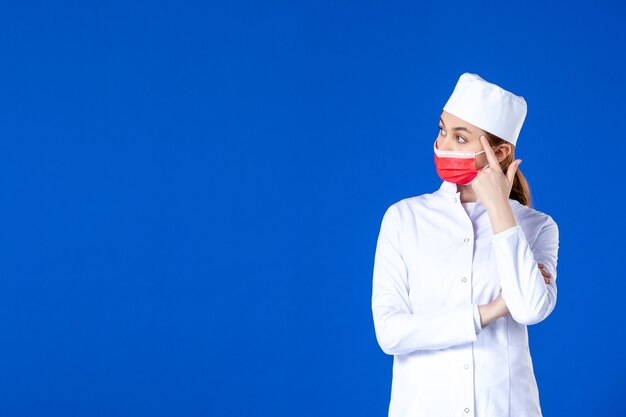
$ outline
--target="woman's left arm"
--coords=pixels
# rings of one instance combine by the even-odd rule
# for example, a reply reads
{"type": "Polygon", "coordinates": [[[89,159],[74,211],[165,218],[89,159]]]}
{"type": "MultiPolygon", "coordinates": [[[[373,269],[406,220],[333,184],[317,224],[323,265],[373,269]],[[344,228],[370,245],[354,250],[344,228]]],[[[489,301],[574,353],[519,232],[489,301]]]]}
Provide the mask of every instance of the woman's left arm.
{"type": "Polygon", "coordinates": [[[513,319],[521,324],[530,325],[543,321],[553,310],[557,300],[556,271],[559,243],[559,236],[558,225],[548,216],[531,248],[520,225],[514,226],[493,235],[494,252],[501,283],[503,299],[513,319]],[[551,281],[547,284],[537,263],[543,264],[545,269],[551,276],[551,281]]]}
{"type": "Polygon", "coordinates": [[[556,282],[556,270],[559,241],[558,227],[551,217],[547,216],[546,221],[539,232],[532,248],[528,242],[520,225],[518,225],[508,200],[515,174],[521,160],[513,161],[505,175],[486,139],[480,138],[489,161],[489,168],[482,170],[472,182],[472,187],[487,209],[493,229],[493,242],[498,271],[501,279],[502,296],[513,318],[519,323],[528,325],[538,323],[547,317],[554,309],[557,295],[556,282]],[[545,269],[551,276],[551,282],[547,284],[537,263],[543,264],[545,269]]]}

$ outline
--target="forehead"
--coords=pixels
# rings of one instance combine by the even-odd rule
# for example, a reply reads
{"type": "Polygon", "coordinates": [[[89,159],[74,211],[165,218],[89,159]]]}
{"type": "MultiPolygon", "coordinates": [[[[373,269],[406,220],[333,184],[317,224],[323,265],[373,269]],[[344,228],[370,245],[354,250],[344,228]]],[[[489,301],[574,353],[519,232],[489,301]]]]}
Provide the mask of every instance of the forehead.
{"type": "Polygon", "coordinates": [[[476,126],[461,119],[443,110],[440,116],[447,128],[463,127],[475,134],[484,134],[485,132],[481,129],[476,126]]]}

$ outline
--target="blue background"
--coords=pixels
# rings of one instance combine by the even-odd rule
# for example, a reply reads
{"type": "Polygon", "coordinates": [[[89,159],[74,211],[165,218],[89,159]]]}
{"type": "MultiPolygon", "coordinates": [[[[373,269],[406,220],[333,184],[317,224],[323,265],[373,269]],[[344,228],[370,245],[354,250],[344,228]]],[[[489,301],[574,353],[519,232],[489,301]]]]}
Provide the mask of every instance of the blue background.
{"type": "Polygon", "coordinates": [[[544,416],[626,415],[624,341],[624,198],[624,54],[626,5],[616,1],[501,4],[497,2],[256,2],[104,1],[2,2],[0,8],[0,231],[0,416],[385,416],[389,400],[392,359],[377,346],[370,309],[371,279],[377,234],[385,208],[403,198],[433,191],[440,186],[431,155],[440,112],[462,72],[473,72],[526,98],[529,108],[516,153],[533,192],[534,207],[553,216],[560,228],[557,308],[547,320],[528,329],[544,416]]]}

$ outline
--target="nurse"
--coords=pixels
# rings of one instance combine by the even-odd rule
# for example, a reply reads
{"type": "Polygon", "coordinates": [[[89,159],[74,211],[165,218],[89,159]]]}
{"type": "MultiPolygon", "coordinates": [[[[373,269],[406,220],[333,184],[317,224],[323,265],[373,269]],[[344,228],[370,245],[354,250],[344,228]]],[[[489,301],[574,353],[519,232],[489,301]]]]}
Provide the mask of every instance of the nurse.
{"type": "Polygon", "coordinates": [[[527,327],[545,320],[554,309],[557,297],[556,274],[559,239],[558,226],[551,216],[532,208],[529,187],[519,168],[520,160],[515,158],[515,148],[528,109],[524,99],[474,74],[464,73],[460,77],[440,116],[439,133],[433,146],[435,168],[443,183],[436,191],[398,201],[387,208],[382,219],[375,252],[371,304],[376,337],[383,352],[394,357],[388,417],[476,416],[481,417],[541,416],[540,400],[529,348],[527,327]]]}

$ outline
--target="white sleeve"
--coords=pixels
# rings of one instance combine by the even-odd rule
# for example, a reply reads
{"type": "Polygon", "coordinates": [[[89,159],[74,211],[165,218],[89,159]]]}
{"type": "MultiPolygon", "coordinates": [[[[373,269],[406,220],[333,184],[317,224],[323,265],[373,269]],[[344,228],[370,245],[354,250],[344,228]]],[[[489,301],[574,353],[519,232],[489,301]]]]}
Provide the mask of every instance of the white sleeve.
{"type": "Polygon", "coordinates": [[[543,321],[553,310],[557,301],[556,271],[559,243],[559,233],[557,225],[549,215],[531,248],[520,225],[515,226],[493,235],[494,251],[499,275],[501,280],[502,296],[514,320],[522,324],[531,325],[543,321]],[[545,270],[552,275],[551,284],[546,284],[537,263],[545,264],[545,270]]]}
{"type": "Polygon", "coordinates": [[[474,322],[476,334],[480,333],[481,330],[482,332],[482,327],[480,314],[478,306],[478,304],[474,304],[474,322]]]}
{"type": "MultiPolygon", "coordinates": [[[[390,206],[383,217],[376,248],[373,275],[372,298],[372,310],[377,341],[384,352],[389,355],[404,354],[419,350],[429,350],[440,349],[477,340],[476,316],[478,312],[478,305],[470,304],[440,312],[425,314],[413,314],[409,301],[408,270],[399,246],[398,221],[397,208],[390,206]]],[[[480,318],[478,314],[478,326],[480,326],[480,318]]]]}

